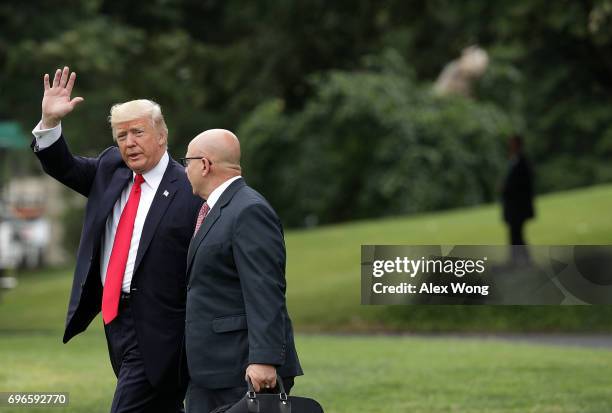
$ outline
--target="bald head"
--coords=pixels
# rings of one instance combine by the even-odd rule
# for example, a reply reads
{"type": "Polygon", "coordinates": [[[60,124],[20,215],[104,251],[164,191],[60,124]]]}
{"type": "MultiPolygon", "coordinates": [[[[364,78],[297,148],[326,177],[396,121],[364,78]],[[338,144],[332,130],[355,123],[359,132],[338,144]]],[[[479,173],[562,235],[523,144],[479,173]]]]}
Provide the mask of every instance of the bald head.
{"type": "Polygon", "coordinates": [[[228,179],[241,174],[240,159],[240,144],[237,137],[230,131],[222,129],[212,129],[203,132],[196,136],[190,143],[187,150],[187,157],[202,157],[205,159],[193,163],[193,167],[187,166],[187,174],[195,193],[206,199],[210,193],[218,186],[228,179]]]}
{"type": "Polygon", "coordinates": [[[209,157],[212,162],[228,168],[240,171],[240,144],[237,137],[230,131],[223,129],[212,129],[203,132],[196,136],[188,146],[200,155],[209,157]]]}

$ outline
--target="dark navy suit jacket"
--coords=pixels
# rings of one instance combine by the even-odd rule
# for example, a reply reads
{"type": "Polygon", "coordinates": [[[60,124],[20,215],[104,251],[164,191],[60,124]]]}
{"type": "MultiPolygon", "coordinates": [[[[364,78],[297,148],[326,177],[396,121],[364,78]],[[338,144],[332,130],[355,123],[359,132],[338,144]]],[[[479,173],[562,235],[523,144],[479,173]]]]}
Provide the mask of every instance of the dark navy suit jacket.
{"type": "Polygon", "coordinates": [[[303,374],[295,347],[291,321],[287,312],[285,296],[285,247],[281,224],[276,214],[264,198],[240,178],[231,183],[211,210],[189,247],[186,328],[186,352],[190,379],[200,386],[211,389],[243,386],[246,367],[252,363],[276,365],[280,377],[291,377],[303,374]]]}
{"type": "MultiPolygon", "coordinates": [[[[177,382],[184,338],[186,286],[186,259],[188,247],[202,200],[194,196],[183,168],[175,161],[170,159],[145,221],[136,258],[131,286],[131,304],[138,341],[144,361],[147,376],[153,385],[177,382]]],[[[86,158],[71,155],[63,136],[58,141],[48,148],[36,152],[45,172],[67,186],[88,198],[69,304],[63,341],[67,342],[74,336],[85,330],[101,309],[102,288],[100,270],[101,243],[106,221],[122,191],[134,175],[124,162],[117,147],[109,147],[96,158],[86,158]]]]}

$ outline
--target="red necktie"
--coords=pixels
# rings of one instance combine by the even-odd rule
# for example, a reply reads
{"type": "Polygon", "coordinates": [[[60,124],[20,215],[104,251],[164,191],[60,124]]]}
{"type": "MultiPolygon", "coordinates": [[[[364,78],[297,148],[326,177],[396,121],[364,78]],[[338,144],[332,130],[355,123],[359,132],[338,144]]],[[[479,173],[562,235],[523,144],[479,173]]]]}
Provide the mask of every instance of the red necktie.
{"type": "Polygon", "coordinates": [[[197,233],[210,209],[207,203],[205,202],[202,206],[199,212],[193,236],[194,238],[196,234],[197,233]]]}
{"type": "Polygon", "coordinates": [[[103,320],[105,324],[109,324],[118,314],[118,308],[121,290],[136,216],[141,195],[141,185],[144,181],[143,176],[137,173],[126,204],[122,212],[117,228],[109,261],[107,269],[103,292],[102,303],[102,310],[103,320]]]}

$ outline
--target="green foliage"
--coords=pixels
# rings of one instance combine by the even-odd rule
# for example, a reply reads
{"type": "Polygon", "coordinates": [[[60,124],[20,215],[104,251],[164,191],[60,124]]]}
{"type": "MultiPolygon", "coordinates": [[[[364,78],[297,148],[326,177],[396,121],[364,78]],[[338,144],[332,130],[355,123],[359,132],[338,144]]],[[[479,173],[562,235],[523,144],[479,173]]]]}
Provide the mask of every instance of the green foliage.
{"type": "Polygon", "coordinates": [[[368,69],[358,72],[331,71],[312,80],[315,95],[300,112],[288,113],[279,100],[262,103],[240,126],[239,134],[242,138],[245,173],[249,182],[264,193],[288,225],[303,225],[313,221],[322,223],[475,204],[493,200],[498,177],[503,173],[503,139],[512,129],[507,116],[493,106],[462,98],[446,98],[434,96],[428,87],[417,86],[410,72],[396,52],[388,52],[380,56],[371,56],[365,64],[368,69]]]}
{"type": "Polygon", "coordinates": [[[509,132],[522,132],[536,167],[537,187],[540,192],[612,181],[612,129],[609,112],[612,97],[612,29],[612,2],[608,0],[585,2],[498,2],[434,0],[327,2],[226,1],[222,2],[164,1],[59,0],[55,2],[37,1],[0,4],[3,35],[0,39],[0,117],[19,120],[27,131],[39,118],[42,74],[67,64],[79,73],[75,92],[86,100],[63,124],[75,153],[94,154],[112,144],[106,118],[112,103],[145,96],[162,104],[170,129],[170,151],[175,158],[184,154],[188,140],[206,128],[221,127],[241,131],[249,179],[270,198],[290,225],[340,220],[470,204],[493,199],[493,183],[503,172],[500,144],[509,132]],[[439,99],[428,93],[431,85],[446,64],[473,43],[488,51],[491,63],[471,99],[439,99]]]}
{"type": "Polygon", "coordinates": [[[612,16],[612,3],[607,0],[602,1],[561,3],[537,2],[506,3],[495,13],[493,31],[484,45],[489,49],[493,64],[485,79],[488,83],[481,91],[480,98],[494,102],[500,107],[517,115],[516,129],[524,134],[538,170],[536,183],[541,192],[588,185],[593,183],[610,181],[609,146],[605,143],[610,135],[610,118],[612,61],[608,51],[612,43],[612,35],[607,24],[612,16]]]}

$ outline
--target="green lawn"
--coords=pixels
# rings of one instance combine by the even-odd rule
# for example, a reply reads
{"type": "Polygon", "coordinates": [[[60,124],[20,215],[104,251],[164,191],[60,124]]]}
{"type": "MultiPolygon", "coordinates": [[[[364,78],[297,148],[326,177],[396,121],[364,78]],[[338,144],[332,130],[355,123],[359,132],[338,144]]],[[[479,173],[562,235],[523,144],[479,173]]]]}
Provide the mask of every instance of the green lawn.
{"type": "MultiPolygon", "coordinates": [[[[459,412],[464,413],[536,413],[603,413],[612,411],[612,351],[565,348],[488,341],[384,337],[346,337],[297,335],[297,346],[306,375],[296,381],[294,394],[316,396],[329,413],[361,412],[368,413],[408,412],[415,413],[459,412]]],[[[59,332],[54,334],[44,332],[18,334],[0,333],[0,391],[62,391],[70,393],[70,406],[66,409],[48,409],[54,411],[93,413],[108,411],[114,387],[114,377],[108,362],[104,339],[99,323],[95,323],[92,330],[67,345],[61,345],[59,332]]],[[[24,408],[0,409],[4,412],[24,412],[24,408]]]]}
{"type": "MultiPolygon", "coordinates": [[[[500,209],[497,204],[479,207],[406,217],[391,218],[338,225],[308,231],[290,231],[286,237],[288,256],[288,304],[295,323],[303,329],[314,331],[345,329],[371,329],[375,326],[427,331],[460,329],[465,325],[471,330],[554,330],[565,329],[612,330],[612,307],[566,308],[533,307],[529,308],[451,307],[365,307],[360,305],[360,244],[506,244],[506,229],[500,219],[500,209]]],[[[536,205],[536,219],[527,224],[526,239],[535,244],[612,244],[612,184],[547,195],[538,198],[536,205]]]]}
{"type": "MultiPolygon", "coordinates": [[[[539,317],[532,326],[578,329],[585,325],[597,330],[605,319],[609,325],[610,306],[580,308],[466,307],[363,307],[359,305],[359,246],[366,243],[405,244],[462,244],[505,243],[505,234],[496,205],[473,209],[339,225],[308,231],[291,231],[287,234],[289,302],[290,312],[298,329],[297,344],[306,375],[296,381],[295,394],[313,395],[322,402],[327,412],[484,412],[603,413],[612,411],[612,351],[511,343],[490,340],[377,336],[339,336],[304,333],[309,330],[404,328],[429,330],[444,329],[467,329],[512,330],[539,317]]],[[[70,391],[70,412],[108,412],[115,379],[109,364],[100,319],[96,319],[89,330],[67,345],[61,344],[61,334],[71,279],[69,270],[51,270],[43,273],[23,274],[18,288],[4,295],[0,304],[0,391],[70,391]]],[[[540,244],[612,243],[612,219],[608,212],[612,197],[612,185],[593,188],[542,197],[538,202],[538,219],[528,227],[528,240],[540,244]]],[[[4,412],[23,412],[23,408],[0,408],[4,412]]]]}

